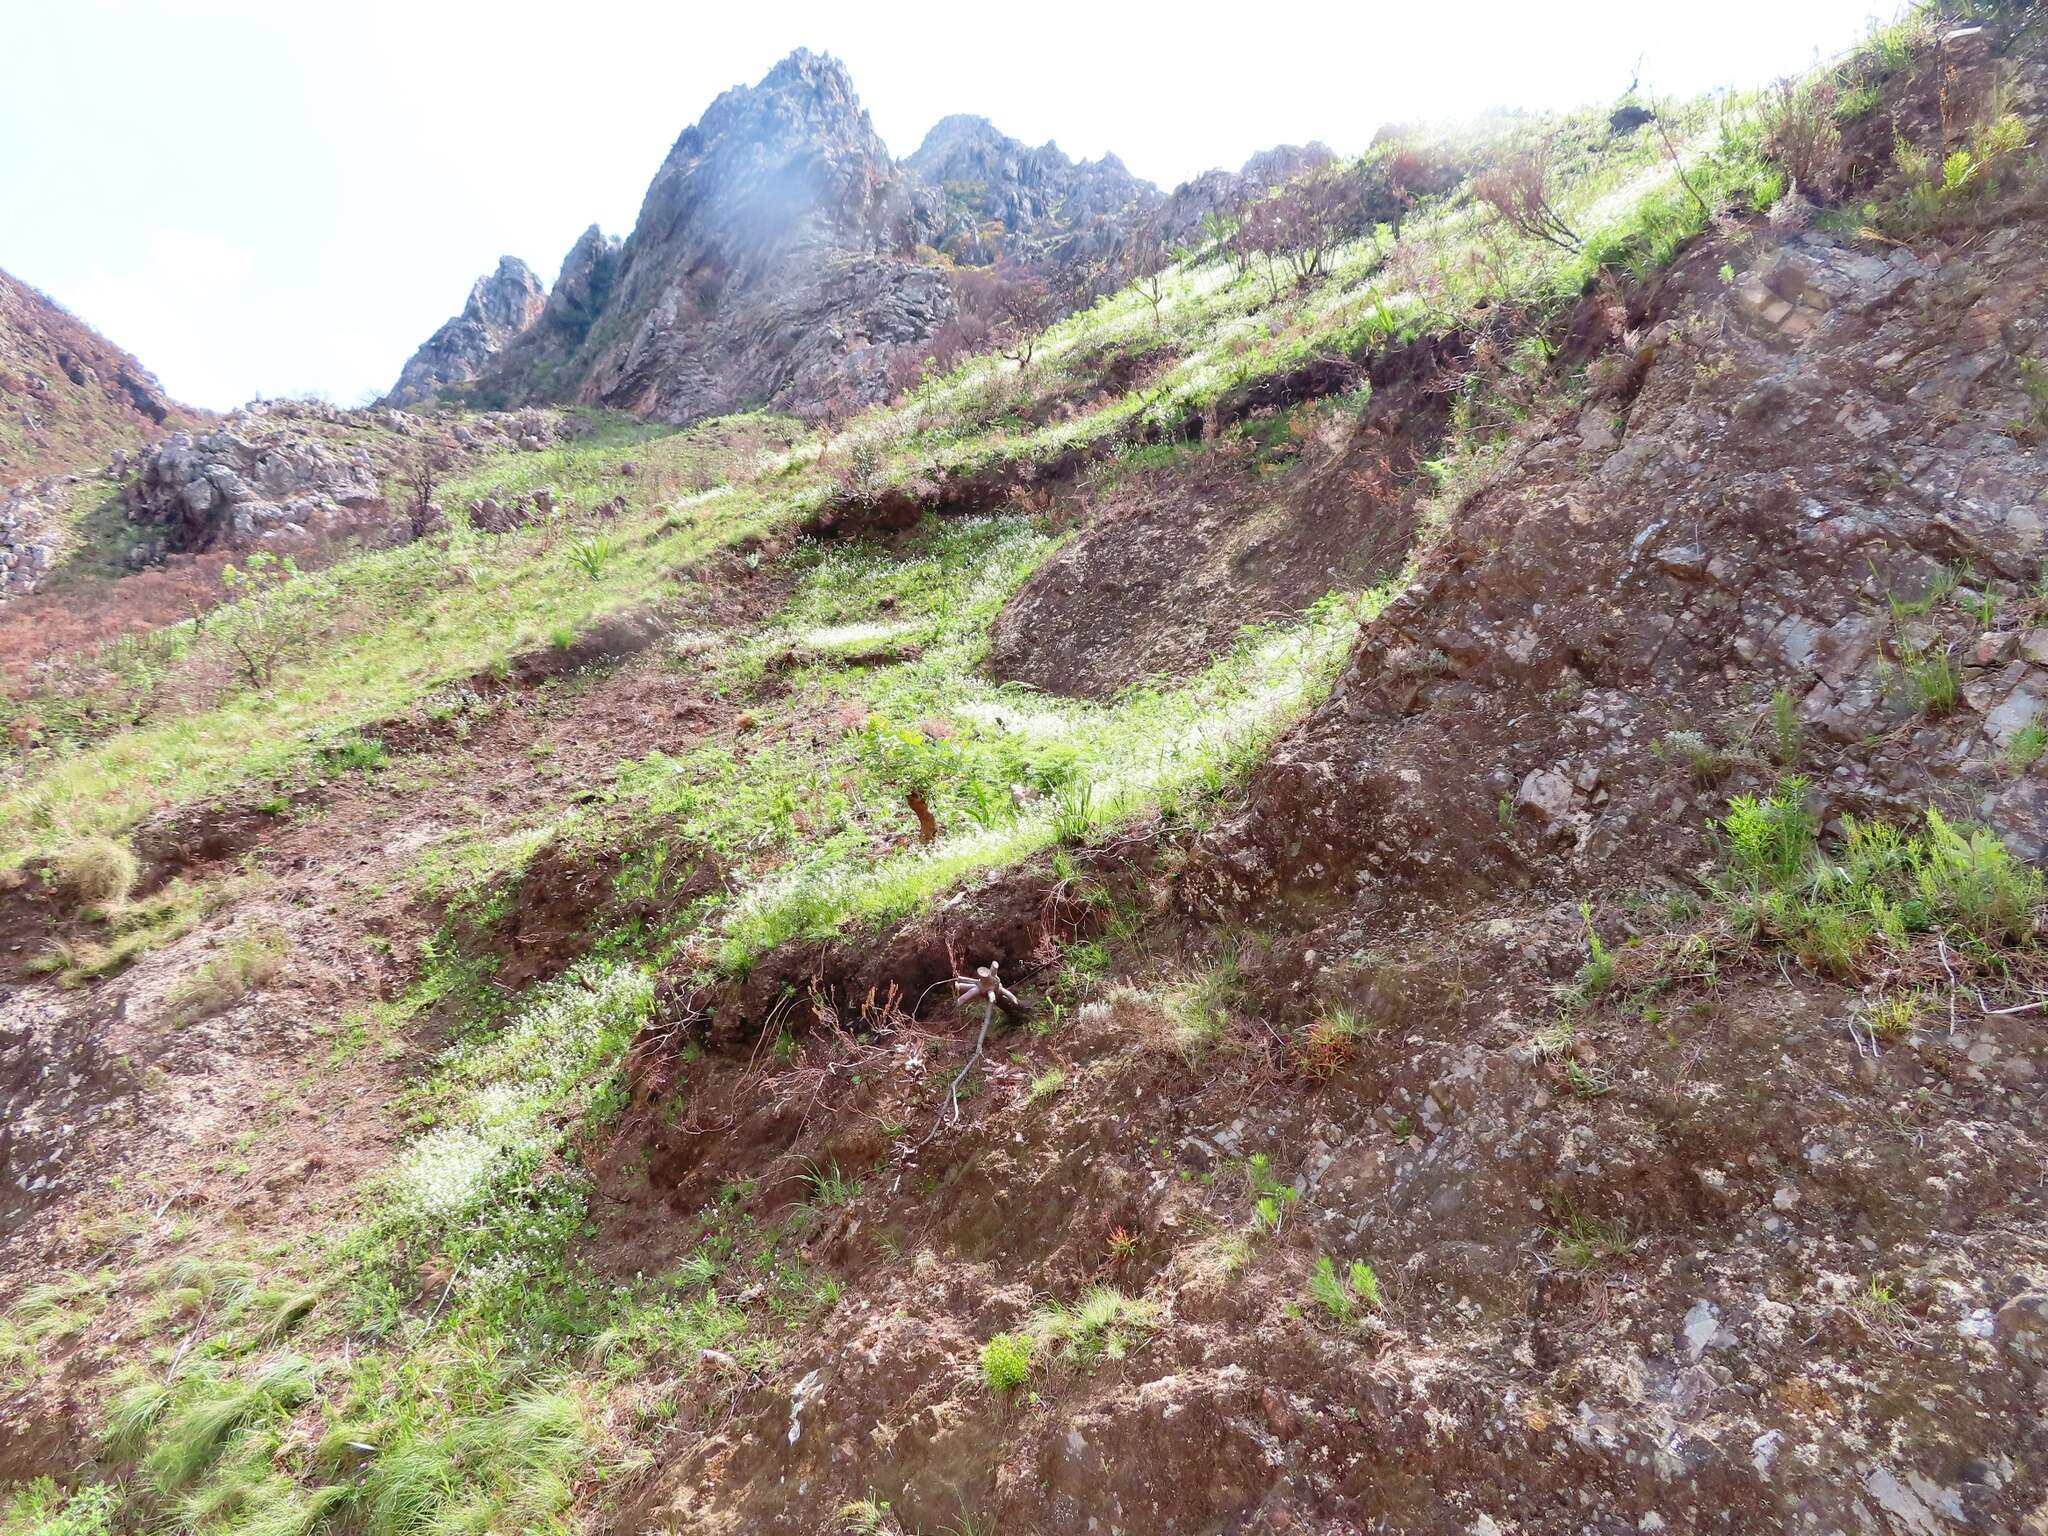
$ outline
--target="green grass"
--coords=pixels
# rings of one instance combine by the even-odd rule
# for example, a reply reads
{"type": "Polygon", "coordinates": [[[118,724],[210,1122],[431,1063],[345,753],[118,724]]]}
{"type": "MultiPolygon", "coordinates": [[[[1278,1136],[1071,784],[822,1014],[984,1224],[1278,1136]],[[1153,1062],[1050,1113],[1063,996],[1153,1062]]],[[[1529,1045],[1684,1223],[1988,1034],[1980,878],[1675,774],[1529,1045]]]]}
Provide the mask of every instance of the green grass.
{"type": "Polygon", "coordinates": [[[828,1209],[848,1206],[858,1199],[862,1191],[862,1184],[859,1179],[844,1177],[835,1163],[825,1167],[812,1167],[803,1177],[811,1192],[811,1203],[818,1208],[828,1209]]]}
{"type": "Polygon", "coordinates": [[[2015,732],[2006,749],[2006,761],[2017,772],[2024,772],[2037,763],[2048,750],[2048,727],[2036,722],[2027,725],[2015,732]]]}
{"type": "Polygon", "coordinates": [[[1931,717],[1941,717],[1953,711],[1959,695],[1960,674],[1946,648],[1931,648],[1926,651],[1906,654],[1901,661],[1901,668],[1913,695],[1924,712],[1931,717]]]}
{"type": "Polygon", "coordinates": [[[1078,1304],[1048,1303],[1032,1313],[1024,1328],[1034,1351],[1054,1351],[1062,1361],[1079,1366],[1123,1359],[1159,1321],[1159,1307],[1146,1300],[1131,1297],[1112,1287],[1098,1286],[1087,1291],[1078,1304]]]}
{"type": "MultiPolygon", "coordinates": [[[[676,635],[671,661],[755,730],[635,758],[528,808],[449,834],[410,870],[419,894],[450,912],[405,998],[376,1005],[382,1034],[428,1025],[445,1044],[399,1105],[409,1139],[319,1244],[271,1263],[199,1264],[161,1276],[158,1304],[192,1347],[158,1350],[110,1406],[105,1449],[146,1524],[211,1531],[564,1532],[583,1522],[571,1485],[609,1477],[615,1392],[654,1377],[716,1409],[840,1303],[840,1279],[790,1243],[814,1215],[788,1207],[763,1226],[741,1190],[706,1213],[707,1236],[668,1276],[598,1275],[582,1258],[594,1224],[582,1150],[622,1109],[625,1049],[651,1019],[656,972],[697,981],[740,976],[788,940],[862,934],[912,915],[975,876],[1035,859],[1071,873],[1078,853],[1143,817],[1198,828],[1280,732],[1321,699],[1359,633],[1399,583],[1249,631],[1198,675],[1096,703],[1052,698],[987,678],[990,626],[1005,603],[1062,545],[1054,526],[1023,515],[936,520],[902,538],[800,544],[775,573],[792,583],[781,610],[748,628],[676,635]],[[516,997],[498,989],[473,937],[510,912],[519,871],[549,845],[618,868],[586,960],[516,997]],[[921,842],[913,792],[936,826],[921,842]]],[[[1076,458],[1099,486],[1179,462],[1198,423],[1298,368],[1508,316],[1526,332],[1506,375],[1460,392],[1457,434],[1431,472],[1438,518],[1502,464],[1505,433],[1555,360],[1546,336],[1604,264],[1639,274],[1670,260],[1705,220],[1649,135],[1617,141],[1596,113],[1553,122],[1503,116],[1474,127],[1464,150],[1557,138],[1557,202],[1586,245],[1574,253],[1495,239],[1469,197],[1453,193],[1336,252],[1319,283],[1281,286],[1199,254],[1165,273],[1159,310],[1127,290],[1049,328],[1028,374],[995,357],[973,360],[827,442],[757,419],[675,431],[610,420],[583,439],[487,461],[442,486],[451,532],[298,576],[204,626],[174,626],[122,663],[174,682],[221,661],[223,640],[270,623],[293,641],[268,687],[232,689],[202,709],[15,759],[0,791],[0,868],[14,868],[223,793],[273,794],[339,774],[402,783],[371,727],[439,704],[471,673],[505,676],[521,651],[572,644],[610,613],[675,600],[677,571],[745,539],[796,525],[854,478],[862,492],[1076,458]],[[506,536],[476,534],[459,509],[548,486],[570,510],[506,536]],[[1110,361],[1143,354],[1157,364],[1143,388],[1107,395],[1096,386],[1110,361]],[[628,508],[599,526],[584,514],[622,491],[628,508]]],[[[1014,1394],[1037,1373],[1124,1359],[1167,1321],[1156,1302],[1100,1286],[987,1341],[978,1364],[990,1391],[1014,1394]]],[[[1928,832],[1909,877],[1929,920],[2012,933],[2038,903],[1989,847],[1928,832]]],[[[1777,195],[1745,102],[1668,108],[1691,178],[1716,207],[1750,210],[1777,195]]],[[[1812,828],[1772,799],[1730,810],[1742,896],[1757,907],[1825,880],[1812,828]]],[[[1240,999],[1232,951],[1167,996],[1180,1047],[1191,1059],[1220,1041],[1240,999]]],[[[41,1298],[8,1325],[10,1352],[91,1334],[98,1282],[41,1298]]],[[[1234,1273],[1298,1200],[1261,1154],[1246,1165],[1252,1229],[1221,1234],[1234,1273]]],[[[160,909],[107,903],[107,952],[185,931],[203,898],[177,887],[160,909]]],[[[1333,1317],[1379,1306],[1376,1274],[1322,1260],[1310,1290],[1333,1317]]],[[[100,1493],[36,1488],[22,1520],[101,1520],[100,1493]]],[[[861,1185],[829,1164],[808,1172],[811,1208],[844,1208],[861,1185]]],[[[1101,979],[1110,951],[1074,946],[1062,984],[1076,994],[1101,979]]],[[[1251,459],[1278,474],[1278,426],[1246,428],[1251,459]]],[[[1357,1020],[1334,1008],[1316,1022],[1333,1050],[1354,1047],[1357,1020]]],[[[255,981],[231,950],[207,984],[255,981]]],[[[1056,1068],[1031,1083],[1040,1103],[1066,1083],[1056,1068]]],[[[890,1517],[872,1496],[856,1517],[878,1527],[890,1517]]],[[[1327,407],[1355,418],[1363,392],[1327,407]]]]}
{"type": "MultiPolygon", "coordinates": [[[[579,568],[571,548],[547,544],[544,529],[499,536],[460,533],[365,555],[288,583],[277,600],[359,615],[280,673],[269,689],[237,689],[211,709],[141,726],[51,761],[0,795],[0,868],[12,868],[85,836],[122,834],[153,812],[220,794],[346,745],[365,725],[400,713],[430,691],[544,643],[550,629],[565,624],[581,629],[600,616],[660,599],[670,590],[669,571],[798,513],[796,505],[734,490],[673,511],[622,520],[615,550],[595,579],[579,568]]],[[[551,454],[509,455],[507,464],[469,482],[509,492],[505,482],[533,484],[568,462],[593,475],[617,460],[619,444],[602,434],[551,454]]]]}
{"type": "Polygon", "coordinates": [[[1066,1087],[1066,1074],[1061,1068],[1052,1068],[1034,1078],[1027,1089],[1027,1101],[1036,1104],[1058,1095],[1066,1087]]]}
{"type": "Polygon", "coordinates": [[[1818,971],[1847,979],[1861,974],[1878,954],[1902,955],[1916,934],[1933,932],[1983,958],[2032,943],[2033,924],[2048,895],[2048,876],[2015,858],[1987,828],[1952,823],[1930,806],[1918,830],[1844,816],[1841,847],[1823,850],[1804,779],[1791,776],[1767,797],[1737,796],[1720,825],[1730,867],[1718,890],[1738,933],[1783,944],[1818,971]]]}
{"type": "Polygon", "coordinates": [[[1578,1209],[1572,1209],[1566,1212],[1563,1225],[1549,1229],[1558,1259],[1569,1270],[1586,1271],[1606,1259],[1617,1259],[1626,1255],[1630,1247],[1625,1222],[1598,1219],[1578,1209]]]}

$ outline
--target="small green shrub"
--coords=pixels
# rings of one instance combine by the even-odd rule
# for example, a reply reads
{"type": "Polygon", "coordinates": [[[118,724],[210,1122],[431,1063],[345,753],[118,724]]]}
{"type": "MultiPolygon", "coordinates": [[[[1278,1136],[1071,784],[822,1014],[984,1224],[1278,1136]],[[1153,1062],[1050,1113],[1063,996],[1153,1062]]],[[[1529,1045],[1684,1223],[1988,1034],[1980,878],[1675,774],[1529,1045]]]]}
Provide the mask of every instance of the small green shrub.
{"type": "Polygon", "coordinates": [[[1029,1378],[1034,1340],[1026,1333],[999,1333],[986,1342],[982,1349],[980,1363],[983,1383],[992,1393],[1005,1394],[1023,1385],[1029,1378]]]}
{"type": "Polygon", "coordinates": [[[1741,795],[1731,798],[1729,811],[1719,824],[1727,837],[1735,870],[1753,885],[1761,887],[1781,886],[1798,876],[1813,852],[1818,825],[1806,806],[1808,780],[1795,774],[1786,778],[1769,797],[1741,795]]]}
{"type": "Polygon", "coordinates": [[[1618,967],[1617,957],[1602,941],[1593,924],[1591,904],[1582,902],[1580,907],[1588,948],[1588,959],[1579,976],[1579,984],[1583,995],[1588,998],[1598,998],[1611,987],[1618,967]]]}
{"type": "Polygon", "coordinates": [[[2032,767],[2048,750],[2048,727],[2037,722],[2028,724],[2015,733],[2008,745],[2005,754],[2009,765],[2017,772],[2023,772],[2032,767]]]}
{"type": "Polygon", "coordinates": [[[1805,783],[1794,776],[1768,798],[1736,797],[1723,821],[1734,883],[1719,889],[1740,930],[1783,943],[1814,969],[1845,978],[1858,974],[1874,947],[1900,954],[1914,933],[1939,929],[1955,941],[1980,946],[2008,946],[2028,942],[2048,892],[2048,876],[2016,859],[1988,828],[1954,825],[1931,807],[1920,832],[1844,816],[1842,847],[1829,857],[1817,848],[1814,820],[1804,807],[1805,783]]]}
{"type": "Polygon", "coordinates": [[[1066,1079],[1063,1069],[1053,1068],[1034,1078],[1028,1088],[1027,1102],[1037,1103],[1055,1096],[1064,1089],[1066,1079]]]}
{"type": "Polygon", "coordinates": [[[1956,828],[1931,807],[1926,814],[1927,832],[1916,874],[1917,891],[1937,921],[1947,921],[1978,941],[2014,943],[2027,938],[2043,902],[2048,878],[2039,870],[2018,861],[1990,830],[1980,826],[1956,828]]]}
{"type": "Polygon", "coordinates": [[[2018,379],[2029,401],[2026,413],[2012,422],[2010,428],[2013,436],[2023,443],[2031,445],[2048,436],[2048,366],[2034,358],[2024,358],[2018,362],[2018,379]]]}
{"type": "Polygon", "coordinates": [[[18,1488],[0,1507],[0,1530],[15,1536],[109,1536],[122,1500],[118,1489],[110,1484],[89,1483],[67,1494],[50,1477],[40,1477],[18,1488]]]}
{"type": "Polygon", "coordinates": [[[1374,1309],[1381,1306],[1380,1286],[1376,1273],[1369,1264],[1355,1260],[1341,1279],[1332,1259],[1323,1255],[1317,1259],[1309,1281],[1309,1293],[1337,1323],[1346,1324],[1352,1322],[1360,1305],[1374,1309]]]}
{"type": "Polygon", "coordinates": [[[240,566],[224,566],[221,577],[232,604],[212,627],[221,634],[240,679],[251,689],[267,689],[281,666],[305,654],[328,629],[330,602],[325,587],[301,582],[294,558],[257,550],[240,566]]]}
{"type": "Polygon", "coordinates": [[[1834,115],[1837,122],[1843,125],[1851,124],[1869,116],[1881,103],[1881,92],[1876,85],[1861,85],[1843,89],[1837,97],[1834,107],[1834,115]]]}
{"type": "Polygon", "coordinates": [[[1269,1232],[1277,1231],[1282,1225],[1287,1207],[1300,1198],[1300,1192],[1291,1185],[1275,1177],[1267,1153],[1258,1153],[1248,1159],[1245,1169],[1247,1191],[1253,1202],[1253,1220],[1256,1227],[1269,1232]]]}
{"type": "Polygon", "coordinates": [[[1780,767],[1796,767],[1804,753],[1805,729],[1798,715],[1797,702],[1788,690],[1781,687],[1774,692],[1770,708],[1770,723],[1772,734],[1771,755],[1780,767]]]}

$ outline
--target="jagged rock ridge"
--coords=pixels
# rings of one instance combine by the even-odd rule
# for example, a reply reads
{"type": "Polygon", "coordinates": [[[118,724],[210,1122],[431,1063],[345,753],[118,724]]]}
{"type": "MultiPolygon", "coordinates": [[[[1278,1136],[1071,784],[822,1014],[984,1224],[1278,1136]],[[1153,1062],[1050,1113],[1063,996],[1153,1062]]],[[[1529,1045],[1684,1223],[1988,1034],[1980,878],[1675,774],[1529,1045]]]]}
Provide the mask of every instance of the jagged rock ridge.
{"type": "Polygon", "coordinates": [[[954,291],[931,249],[960,264],[1011,263],[1064,274],[1073,293],[1113,262],[1138,224],[1163,213],[1172,238],[1191,236],[1207,212],[1269,186],[1329,151],[1285,146],[1253,158],[1242,171],[1201,177],[1167,197],[1112,155],[1074,162],[1052,142],[1032,149],[976,115],[946,116],[905,161],[892,159],[838,60],[799,49],[754,86],[729,89],[677,140],[649,187],[632,234],[622,244],[593,225],[575,241],[545,302],[523,266],[510,319],[490,328],[486,288],[409,363],[389,401],[406,404],[453,389],[484,405],[584,401],[678,423],[763,404],[808,415],[872,404],[891,393],[890,361],[930,336],[955,312],[954,291]]]}
{"type": "Polygon", "coordinates": [[[495,271],[476,280],[460,313],[442,325],[408,360],[385,403],[405,406],[476,377],[496,354],[541,317],[547,295],[535,273],[519,258],[502,256],[495,271]]]}
{"type": "Polygon", "coordinates": [[[953,311],[944,273],[911,258],[918,237],[912,183],[876,134],[841,62],[801,50],[779,63],[758,85],[727,90],[675,143],[648,189],[631,237],[614,246],[593,226],[572,248],[541,322],[482,371],[475,394],[492,401],[581,400],[678,422],[763,403],[812,413],[835,403],[866,404],[887,393],[887,362],[897,348],[923,339],[953,311]]]}
{"type": "Polygon", "coordinates": [[[1048,259],[1060,264],[1104,254],[1119,242],[1132,224],[1162,201],[1157,187],[1131,174],[1114,154],[1075,163],[1051,141],[1034,149],[1002,133],[985,117],[957,114],[941,119],[903,164],[923,184],[919,191],[920,220],[926,241],[962,263],[1048,259]]]}

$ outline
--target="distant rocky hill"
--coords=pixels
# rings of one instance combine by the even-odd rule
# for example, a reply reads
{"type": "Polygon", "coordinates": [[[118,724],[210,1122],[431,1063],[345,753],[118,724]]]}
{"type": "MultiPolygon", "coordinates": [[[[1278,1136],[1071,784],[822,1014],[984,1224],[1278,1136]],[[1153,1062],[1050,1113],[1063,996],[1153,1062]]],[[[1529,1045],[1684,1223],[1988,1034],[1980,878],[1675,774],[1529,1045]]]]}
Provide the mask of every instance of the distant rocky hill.
{"type": "Polygon", "coordinates": [[[171,401],[156,378],[135,359],[33,287],[0,270],[0,484],[60,473],[104,460],[114,449],[130,447],[195,417],[171,401]]]}

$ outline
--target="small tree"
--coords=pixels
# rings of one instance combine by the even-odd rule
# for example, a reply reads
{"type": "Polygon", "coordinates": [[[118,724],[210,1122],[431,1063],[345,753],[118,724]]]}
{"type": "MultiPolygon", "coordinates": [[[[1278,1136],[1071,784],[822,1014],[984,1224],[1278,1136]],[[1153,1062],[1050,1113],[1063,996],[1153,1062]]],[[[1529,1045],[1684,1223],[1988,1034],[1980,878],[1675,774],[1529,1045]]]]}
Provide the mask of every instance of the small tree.
{"type": "Polygon", "coordinates": [[[1157,216],[1142,220],[1126,239],[1121,253],[1130,286],[1151,305],[1156,329],[1162,328],[1163,276],[1173,263],[1173,257],[1167,246],[1157,216]]]}
{"type": "Polygon", "coordinates": [[[1028,274],[1012,277],[1002,289],[999,298],[1001,320],[997,333],[1004,339],[1000,349],[1002,356],[1018,364],[1020,372],[1028,369],[1041,332],[1052,317],[1052,306],[1048,288],[1043,279],[1028,274]]]}
{"type": "Polygon", "coordinates": [[[322,607],[310,592],[291,590],[300,573],[293,558],[258,550],[239,567],[230,564],[222,569],[222,579],[233,606],[223,627],[225,642],[234,659],[237,672],[246,685],[257,690],[269,687],[279,666],[303,652],[324,627],[322,607]]]}
{"type": "Polygon", "coordinates": [[[451,464],[446,447],[438,443],[429,443],[418,448],[405,466],[403,479],[409,494],[408,518],[412,535],[416,539],[425,537],[432,530],[436,489],[442,476],[451,464]]]}
{"type": "Polygon", "coordinates": [[[1475,178],[1472,185],[1474,195],[1493,209],[1498,218],[1517,233],[1574,253],[1584,244],[1552,202],[1549,190],[1551,147],[1547,142],[1510,157],[1501,167],[1475,178]]]}

